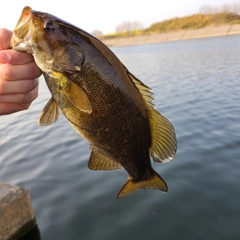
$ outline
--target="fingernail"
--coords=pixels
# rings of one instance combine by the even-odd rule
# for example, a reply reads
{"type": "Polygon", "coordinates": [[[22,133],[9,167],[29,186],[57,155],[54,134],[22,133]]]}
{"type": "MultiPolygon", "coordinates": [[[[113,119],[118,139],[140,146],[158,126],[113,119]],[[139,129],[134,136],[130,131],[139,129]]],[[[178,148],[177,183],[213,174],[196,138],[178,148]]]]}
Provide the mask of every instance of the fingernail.
{"type": "Polygon", "coordinates": [[[0,63],[7,63],[9,60],[9,56],[6,54],[2,52],[0,52],[0,63]]]}

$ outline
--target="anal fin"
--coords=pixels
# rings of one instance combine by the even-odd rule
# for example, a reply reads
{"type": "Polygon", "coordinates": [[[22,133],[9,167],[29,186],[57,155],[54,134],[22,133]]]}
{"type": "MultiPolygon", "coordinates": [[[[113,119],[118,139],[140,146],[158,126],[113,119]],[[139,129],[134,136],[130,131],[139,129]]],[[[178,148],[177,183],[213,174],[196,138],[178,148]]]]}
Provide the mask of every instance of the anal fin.
{"type": "Polygon", "coordinates": [[[153,176],[151,178],[144,180],[139,181],[137,180],[132,179],[134,178],[129,177],[124,185],[119,192],[117,198],[121,198],[126,196],[138,190],[145,189],[151,190],[152,189],[159,189],[165,192],[169,191],[168,190],[167,184],[165,182],[154,170],[153,176]]]}
{"type": "Polygon", "coordinates": [[[115,170],[120,169],[122,168],[121,164],[117,163],[116,161],[112,160],[108,157],[94,148],[93,147],[92,151],[88,164],[89,169],[94,170],[115,170]]]}

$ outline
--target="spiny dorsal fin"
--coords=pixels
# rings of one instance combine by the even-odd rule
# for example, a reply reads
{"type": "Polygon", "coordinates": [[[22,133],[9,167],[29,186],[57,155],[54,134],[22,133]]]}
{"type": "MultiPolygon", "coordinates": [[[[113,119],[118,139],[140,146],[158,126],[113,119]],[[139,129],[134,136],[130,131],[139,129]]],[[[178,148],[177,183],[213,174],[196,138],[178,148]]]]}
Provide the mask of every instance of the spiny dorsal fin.
{"type": "Polygon", "coordinates": [[[92,148],[92,151],[88,164],[89,169],[94,170],[114,170],[121,169],[122,167],[120,164],[112,160],[105,155],[101,153],[94,148],[92,148]]]}
{"type": "Polygon", "coordinates": [[[151,148],[150,149],[151,155],[153,159],[156,163],[162,163],[170,161],[174,157],[176,153],[177,147],[177,143],[174,128],[168,119],[167,119],[154,109],[153,98],[149,88],[146,86],[139,80],[129,73],[129,75],[145,101],[148,108],[148,112],[150,124],[152,140],[151,148]]]}
{"type": "Polygon", "coordinates": [[[52,96],[51,98],[47,103],[41,113],[38,120],[38,124],[41,126],[45,126],[49,125],[53,123],[58,120],[59,114],[59,108],[56,103],[52,96]]]}
{"type": "Polygon", "coordinates": [[[151,178],[144,180],[139,181],[135,180],[130,177],[129,177],[124,185],[119,192],[117,198],[121,198],[126,196],[138,190],[145,189],[151,190],[152,189],[159,189],[165,192],[169,191],[168,190],[167,184],[165,182],[154,170],[153,176],[151,178]]]}
{"type": "Polygon", "coordinates": [[[148,107],[153,108],[154,106],[153,102],[152,104],[153,99],[152,95],[154,94],[149,90],[152,90],[148,87],[138,79],[130,73],[128,73],[131,79],[139,91],[146,103],[148,107]]]}

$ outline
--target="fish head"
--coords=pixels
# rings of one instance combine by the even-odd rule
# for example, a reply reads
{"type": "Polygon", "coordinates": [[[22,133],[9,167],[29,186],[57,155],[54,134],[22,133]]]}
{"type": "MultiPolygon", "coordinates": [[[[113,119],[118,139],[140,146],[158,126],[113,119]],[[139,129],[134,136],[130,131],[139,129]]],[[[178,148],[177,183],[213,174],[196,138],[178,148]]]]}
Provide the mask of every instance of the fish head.
{"type": "Polygon", "coordinates": [[[21,16],[13,32],[11,40],[11,47],[16,50],[26,52],[33,55],[36,63],[43,72],[67,72],[80,71],[84,58],[84,52],[82,49],[81,44],[74,39],[74,30],[62,20],[50,14],[32,10],[30,7],[25,7],[22,12],[21,16]]]}

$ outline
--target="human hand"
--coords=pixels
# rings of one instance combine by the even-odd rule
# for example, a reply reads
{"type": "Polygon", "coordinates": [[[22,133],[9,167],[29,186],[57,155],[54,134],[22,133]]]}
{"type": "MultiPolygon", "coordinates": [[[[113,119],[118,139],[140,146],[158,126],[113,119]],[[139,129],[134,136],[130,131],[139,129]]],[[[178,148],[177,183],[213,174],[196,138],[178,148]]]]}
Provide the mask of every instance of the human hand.
{"type": "Polygon", "coordinates": [[[19,111],[23,110],[28,109],[32,102],[32,101],[36,99],[38,95],[38,78],[42,73],[35,63],[33,58],[31,54],[23,53],[10,49],[10,41],[12,34],[12,32],[6,29],[0,29],[0,115],[13,113],[19,111]]]}

